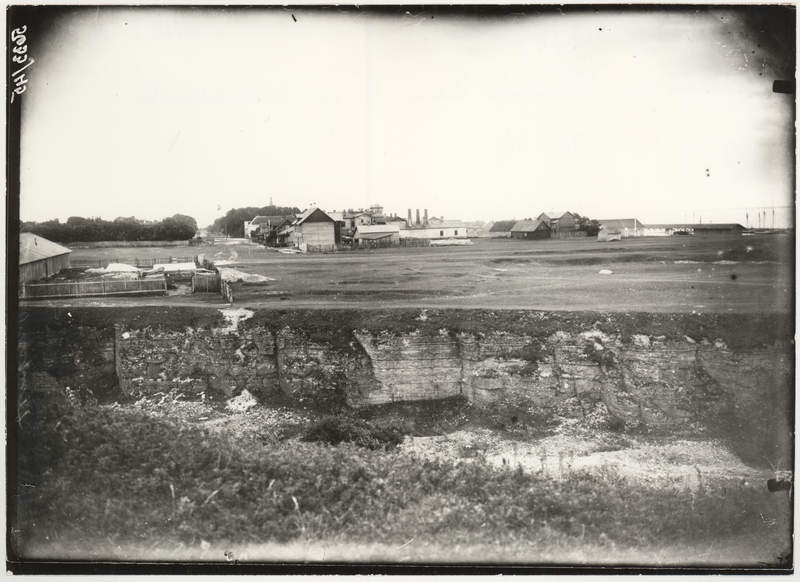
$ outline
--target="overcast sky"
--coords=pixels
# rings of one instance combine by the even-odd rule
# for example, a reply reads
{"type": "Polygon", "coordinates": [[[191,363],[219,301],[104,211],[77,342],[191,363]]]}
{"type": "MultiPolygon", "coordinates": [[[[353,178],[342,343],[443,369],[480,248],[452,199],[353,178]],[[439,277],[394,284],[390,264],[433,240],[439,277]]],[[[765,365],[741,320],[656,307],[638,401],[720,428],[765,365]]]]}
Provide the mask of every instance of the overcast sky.
{"type": "Polygon", "coordinates": [[[178,212],[194,216],[203,227],[232,207],[275,204],[336,210],[379,203],[404,217],[407,208],[428,208],[431,215],[472,221],[532,217],[544,210],[572,210],[596,218],[638,217],[645,222],[745,220],[745,208],[791,205],[793,196],[793,96],[772,93],[772,82],[781,72],[758,34],[749,33],[740,14],[722,9],[711,12],[599,12],[474,18],[438,13],[415,15],[275,9],[244,11],[107,8],[73,11],[57,20],[41,44],[23,101],[21,216],[26,221],[79,216],[161,218],[178,212]]]}

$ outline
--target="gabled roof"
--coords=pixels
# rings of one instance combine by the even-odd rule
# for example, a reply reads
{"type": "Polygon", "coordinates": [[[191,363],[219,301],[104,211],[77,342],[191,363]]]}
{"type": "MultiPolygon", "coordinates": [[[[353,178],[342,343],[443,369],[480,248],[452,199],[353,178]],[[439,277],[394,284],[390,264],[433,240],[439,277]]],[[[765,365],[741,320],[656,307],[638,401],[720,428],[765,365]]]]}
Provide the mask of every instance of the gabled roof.
{"type": "Polygon", "coordinates": [[[514,220],[503,220],[494,222],[488,232],[509,232],[514,225],[518,221],[514,220]]]}
{"type": "Polygon", "coordinates": [[[567,215],[574,217],[577,215],[570,211],[547,211],[549,212],[544,212],[537,217],[539,219],[545,218],[549,220],[558,220],[565,217],[567,215]]]}
{"type": "Polygon", "coordinates": [[[609,229],[623,229],[627,228],[630,229],[641,229],[645,227],[637,218],[628,218],[626,219],[616,219],[598,220],[601,226],[605,226],[609,229]]]}
{"type": "Polygon", "coordinates": [[[305,222],[313,217],[318,221],[324,221],[337,222],[321,209],[315,207],[311,207],[300,214],[294,224],[299,225],[305,222]]]}
{"type": "Polygon", "coordinates": [[[250,221],[249,225],[260,225],[269,224],[269,217],[265,216],[256,216],[250,221]]]}
{"type": "Polygon", "coordinates": [[[25,264],[49,258],[73,252],[68,248],[48,240],[32,233],[20,233],[20,247],[19,264],[25,264]]]}
{"type": "Polygon", "coordinates": [[[538,219],[534,220],[524,220],[516,222],[511,229],[511,232],[533,232],[537,230],[541,227],[549,228],[546,223],[538,219]]]}

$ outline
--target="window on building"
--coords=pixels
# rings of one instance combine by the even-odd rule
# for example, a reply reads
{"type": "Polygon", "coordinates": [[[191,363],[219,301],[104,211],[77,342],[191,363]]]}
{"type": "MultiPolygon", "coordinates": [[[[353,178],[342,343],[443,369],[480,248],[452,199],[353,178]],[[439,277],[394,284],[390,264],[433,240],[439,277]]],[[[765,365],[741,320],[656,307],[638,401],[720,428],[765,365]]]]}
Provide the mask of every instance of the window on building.
{"type": "Polygon", "coordinates": [[[454,235],[457,236],[458,236],[458,230],[456,230],[458,229],[454,230],[454,235]]]}
{"type": "Polygon", "coordinates": [[[440,230],[440,237],[443,237],[444,235],[444,231],[442,230],[440,230]]]}

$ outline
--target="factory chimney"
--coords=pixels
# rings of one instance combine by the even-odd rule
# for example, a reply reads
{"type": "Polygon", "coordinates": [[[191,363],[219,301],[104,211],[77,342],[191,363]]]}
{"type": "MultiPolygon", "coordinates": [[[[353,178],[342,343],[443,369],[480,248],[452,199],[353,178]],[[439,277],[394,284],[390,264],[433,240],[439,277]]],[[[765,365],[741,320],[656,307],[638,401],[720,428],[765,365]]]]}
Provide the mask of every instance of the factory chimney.
{"type": "Polygon", "coordinates": [[[420,214],[419,209],[416,209],[416,224],[419,225],[420,223],[420,214]]]}
{"type": "Polygon", "coordinates": [[[408,225],[411,226],[412,224],[412,211],[409,207],[408,211],[408,215],[407,220],[408,225]]]}
{"type": "Polygon", "coordinates": [[[428,209],[424,209],[424,225],[428,226],[428,209]]]}

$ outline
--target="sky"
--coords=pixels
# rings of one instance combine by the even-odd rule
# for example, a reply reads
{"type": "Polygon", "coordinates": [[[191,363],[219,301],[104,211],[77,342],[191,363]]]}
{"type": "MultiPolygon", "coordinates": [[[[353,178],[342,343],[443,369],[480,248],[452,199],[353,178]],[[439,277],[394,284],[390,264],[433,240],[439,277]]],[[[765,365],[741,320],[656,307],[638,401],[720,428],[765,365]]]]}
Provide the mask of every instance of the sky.
{"type": "Polygon", "coordinates": [[[270,204],[338,210],[379,204],[404,217],[408,208],[427,208],[432,216],[479,221],[534,217],[544,210],[570,210],[598,219],[637,217],[645,223],[715,221],[754,222],[757,209],[776,207],[776,226],[787,225],[794,196],[793,96],[772,92],[772,80],[786,78],[786,57],[770,39],[770,30],[737,10],[611,10],[523,13],[523,8],[478,16],[438,10],[424,12],[290,9],[251,10],[122,8],[64,10],[31,38],[35,61],[22,105],[20,218],[27,221],[78,216],[160,218],[178,213],[194,216],[202,227],[234,207],[270,204]]]}

